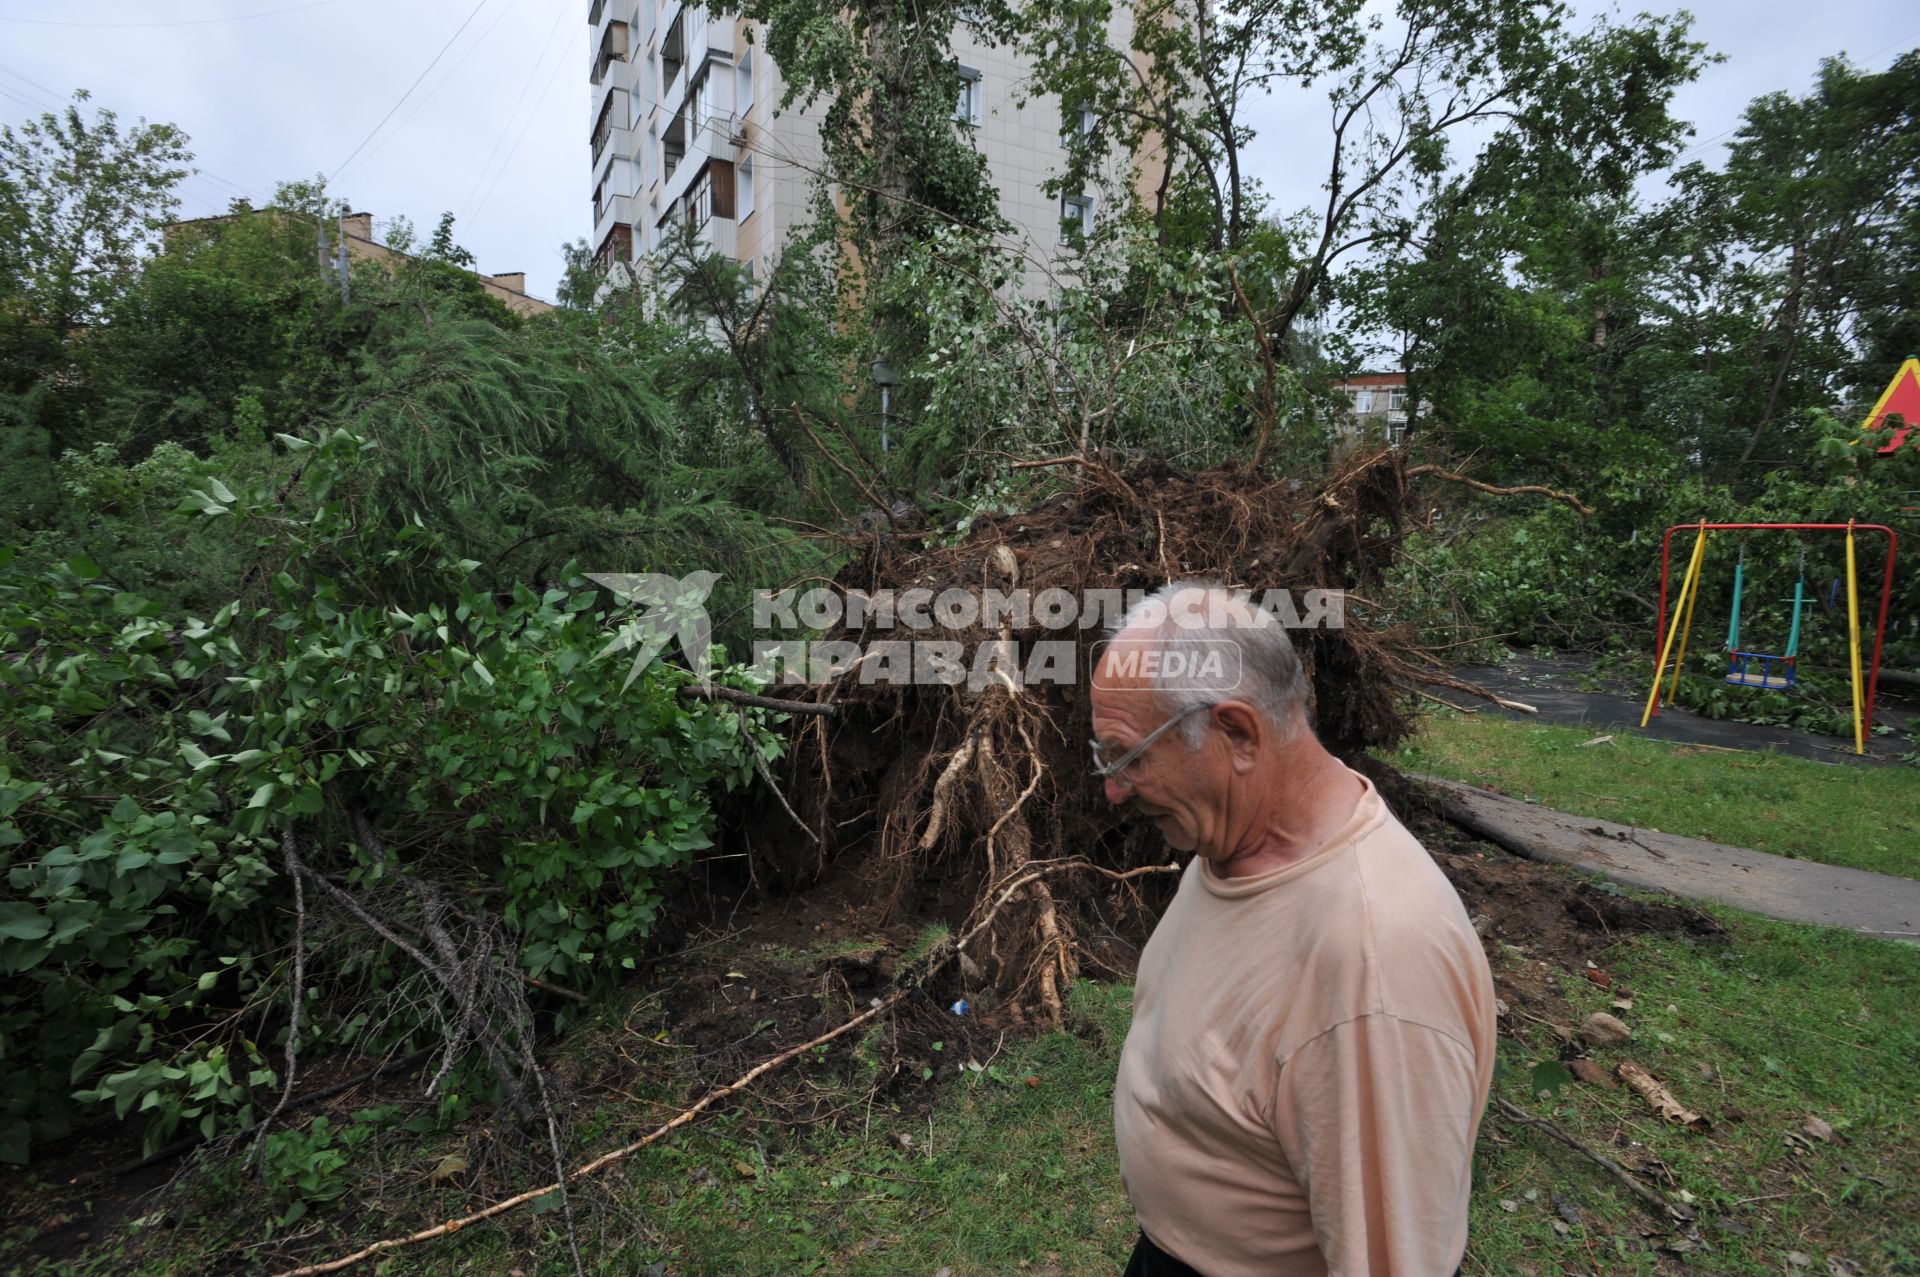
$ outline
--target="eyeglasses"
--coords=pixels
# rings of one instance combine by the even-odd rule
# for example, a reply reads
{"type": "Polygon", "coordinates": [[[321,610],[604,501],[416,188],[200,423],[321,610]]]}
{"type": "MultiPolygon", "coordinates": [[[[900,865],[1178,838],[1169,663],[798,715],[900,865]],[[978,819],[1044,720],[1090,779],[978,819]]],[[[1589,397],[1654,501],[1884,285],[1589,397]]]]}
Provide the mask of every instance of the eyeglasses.
{"type": "Polygon", "coordinates": [[[1122,774],[1161,736],[1177,724],[1199,711],[1212,709],[1217,702],[1208,702],[1190,706],[1167,720],[1132,747],[1109,762],[1107,756],[1112,748],[1095,739],[1090,744],[1095,764],[1092,774],[1123,789],[1131,789],[1134,784],[1122,774]]]}

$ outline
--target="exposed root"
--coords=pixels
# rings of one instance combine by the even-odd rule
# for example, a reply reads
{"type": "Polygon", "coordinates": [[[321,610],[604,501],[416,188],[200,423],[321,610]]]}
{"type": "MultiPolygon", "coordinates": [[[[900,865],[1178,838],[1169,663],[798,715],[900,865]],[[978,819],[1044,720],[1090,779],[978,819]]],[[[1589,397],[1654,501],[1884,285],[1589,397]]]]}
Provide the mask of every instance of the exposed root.
{"type": "Polygon", "coordinates": [[[926,829],[918,843],[918,849],[923,853],[931,850],[939,842],[952,789],[966,766],[974,755],[977,737],[970,735],[952,755],[935,785],[930,813],[926,829]]]}

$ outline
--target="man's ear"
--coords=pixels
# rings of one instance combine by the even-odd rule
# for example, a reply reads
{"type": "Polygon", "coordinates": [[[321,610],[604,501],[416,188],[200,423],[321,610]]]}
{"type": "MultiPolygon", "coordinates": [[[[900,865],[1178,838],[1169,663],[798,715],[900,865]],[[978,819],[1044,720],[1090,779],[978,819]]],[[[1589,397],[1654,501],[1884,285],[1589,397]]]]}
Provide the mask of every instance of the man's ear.
{"type": "Polygon", "coordinates": [[[1247,770],[1263,747],[1272,743],[1273,729],[1259,712],[1243,701],[1227,701],[1213,707],[1212,714],[1215,725],[1227,739],[1237,770],[1247,770]]]}

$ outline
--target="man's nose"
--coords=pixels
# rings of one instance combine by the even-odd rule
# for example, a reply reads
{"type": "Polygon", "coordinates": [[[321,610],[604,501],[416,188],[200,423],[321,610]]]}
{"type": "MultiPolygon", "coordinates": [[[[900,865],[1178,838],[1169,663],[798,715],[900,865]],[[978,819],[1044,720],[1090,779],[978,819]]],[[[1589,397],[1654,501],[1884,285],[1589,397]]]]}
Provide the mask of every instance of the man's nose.
{"type": "Polygon", "coordinates": [[[1120,805],[1132,798],[1132,789],[1114,778],[1106,778],[1104,782],[1104,793],[1108,802],[1113,805],[1120,805]]]}

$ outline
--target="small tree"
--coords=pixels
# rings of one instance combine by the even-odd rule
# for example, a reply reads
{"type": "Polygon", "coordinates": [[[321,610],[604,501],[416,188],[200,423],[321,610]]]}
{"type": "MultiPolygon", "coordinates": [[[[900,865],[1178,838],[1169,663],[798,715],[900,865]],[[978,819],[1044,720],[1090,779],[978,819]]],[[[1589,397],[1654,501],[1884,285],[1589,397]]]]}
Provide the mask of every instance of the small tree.
{"type": "Polygon", "coordinates": [[[191,173],[186,135],[172,125],[141,123],[123,133],[111,109],[83,110],[90,94],[80,89],[62,114],[46,113],[16,129],[0,124],[0,273],[20,320],[61,340],[71,328],[93,322],[136,274],[140,258],[178,205],[173,186],[191,173]]]}
{"type": "Polygon", "coordinates": [[[86,382],[83,344],[71,341],[76,329],[94,324],[136,276],[141,257],[177,205],[171,189],[189,173],[185,134],[171,125],[141,123],[123,133],[113,111],[85,109],[90,95],[80,89],[62,114],[46,113],[16,129],[0,124],[0,397],[0,421],[22,433],[0,444],[0,451],[26,464],[54,455],[72,442],[67,425],[86,382]]]}

